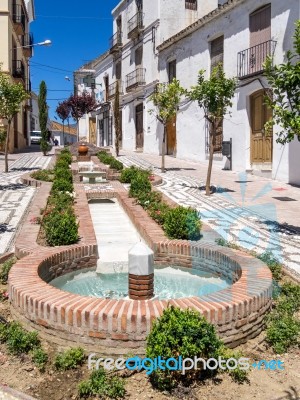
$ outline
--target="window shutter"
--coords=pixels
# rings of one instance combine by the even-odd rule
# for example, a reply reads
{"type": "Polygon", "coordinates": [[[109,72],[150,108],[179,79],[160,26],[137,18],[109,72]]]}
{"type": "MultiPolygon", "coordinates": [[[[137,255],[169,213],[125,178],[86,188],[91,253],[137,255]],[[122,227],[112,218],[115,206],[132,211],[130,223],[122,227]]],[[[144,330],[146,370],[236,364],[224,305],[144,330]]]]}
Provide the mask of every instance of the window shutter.
{"type": "Polygon", "coordinates": [[[224,36],[222,36],[216,39],[211,42],[211,72],[215,66],[216,67],[219,63],[223,63],[224,43],[224,36]]]}

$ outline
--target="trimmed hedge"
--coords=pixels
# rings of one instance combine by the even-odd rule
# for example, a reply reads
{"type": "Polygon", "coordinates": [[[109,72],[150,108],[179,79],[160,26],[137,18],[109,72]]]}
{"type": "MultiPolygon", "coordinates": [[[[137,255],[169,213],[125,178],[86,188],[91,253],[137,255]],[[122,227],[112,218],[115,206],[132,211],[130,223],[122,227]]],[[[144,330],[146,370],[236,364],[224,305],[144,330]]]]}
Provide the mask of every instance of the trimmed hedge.
{"type": "Polygon", "coordinates": [[[138,204],[140,204],[157,223],[160,224],[167,235],[171,239],[178,239],[195,241],[200,239],[201,235],[200,231],[202,226],[198,212],[191,208],[187,208],[180,206],[172,208],[169,205],[162,201],[162,195],[156,191],[152,191],[151,183],[149,179],[151,172],[139,169],[135,167],[131,167],[122,171],[121,178],[122,182],[130,183],[129,196],[135,198],[138,204]]]}
{"type": "Polygon", "coordinates": [[[123,169],[123,165],[120,161],[116,159],[111,155],[105,152],[106,151],[102,151],[98,153],[97,156],[101,162],[105,164],[110,166],[110,168],[115,169],[118,171],[124,170],[123,169]]]}
{"type": "Polygon", "coordinates": [[[43,226],[47,243],[50,246],[54,246],[71,245],[79,241],[78,225],[75,214],[73,209],[74,197],[73,193],[74,189],[72,179],[72,173],[69,166],[72,160],[72,156],[68,150],[64,149],[62,153],[58,157],[54,170],[54,180],[46,209],[43,214],[42,226],[43,226]]]}

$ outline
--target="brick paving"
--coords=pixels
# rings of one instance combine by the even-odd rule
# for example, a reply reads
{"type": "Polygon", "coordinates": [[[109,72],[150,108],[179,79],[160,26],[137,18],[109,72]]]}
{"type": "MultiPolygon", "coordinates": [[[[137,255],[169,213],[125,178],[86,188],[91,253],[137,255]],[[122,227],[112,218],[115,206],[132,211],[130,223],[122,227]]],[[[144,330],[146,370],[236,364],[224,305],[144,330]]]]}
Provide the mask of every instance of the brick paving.
{"type": "Polygon", "coordinates": [[[35,188],[22,184],[20,178],[24,173],[39,169],[47,168],[51,158],[50,156],[44,156],[39,152],[29,152],[27,153],[13,154],[9,156],[9,172],[7,173],[2,172],[4,169],[4,156],[0,155],[0,255],[8,251],[12,251],[14,248],[14,239],[20,223],[25,213],[27,208],[31,201],[35,192],[35,188]]]}
{"type": "Polygon", "coordinates": [[[262,253],[266,251],[270,251],[283,262],[287,269],[295,275],[300,276],[300,188],[273,180],[244,173],[238,173],[230,171],[224,171],[217,167],[213,168],[212,183],[216,189],[216,193],[209,197],[205,195],[205,191],[200,189],[205,185],[207,166],[203,164],[181,160],[167,156],[166,161],[167,172],[163,174],[160,171],[160,156],[122,151],[119,159],[126,165],[134,165],[152,169],[154,173],[163,177],[163,185],[157,186],[159,190],[181,205],[194,207],[199,211],[202,219],[207,224],[226,240],[233,241],[245,249],[262,253]],[[280,201],[274,197],[286,197],[293,200],[289,201],[280,201]]]}

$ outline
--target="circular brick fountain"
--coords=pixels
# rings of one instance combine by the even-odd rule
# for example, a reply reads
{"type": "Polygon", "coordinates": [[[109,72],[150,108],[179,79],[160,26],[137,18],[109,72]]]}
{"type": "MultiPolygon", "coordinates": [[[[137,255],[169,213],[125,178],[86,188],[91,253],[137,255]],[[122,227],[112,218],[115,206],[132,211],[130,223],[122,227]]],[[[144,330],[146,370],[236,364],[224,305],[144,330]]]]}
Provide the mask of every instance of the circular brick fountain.
{"type": "MultiPolygon", "coordinates": [[[[192,245],[186,242],[166,241],[154,245],[154,262],[164,265],[179,265],[211,272],[225,279],[231,279],[232,286],[206,296],[182,298],[171,300],[146,300],[137,289],[130,300],[117,300],[82,296],[62,291],[50,285],[50,281],[61,275],[90,267],[94,256],[94,246],[76,245],[72,249],[62,248],[55,252],[43,251],[26,256],[14,265],[9,275],[9,293],[13,315],[28,327],[38,330],[43,337],[64,346],[79,344],[87,350],[100,352],[104,355],[116,355],[129,353],[144,354],[145,338],[150,330],[153,320],[160,316],[165,308],[172,305],[184,308],[192,308],[203,314],[207,320],[215,325],[224,342],[230,347],[234,347],[259,334],[263,327],[264,315],[271,306],[272,286],[272,278],[269,269],[259,260],[239,251],[211,245],[192,245]]],[[[135,273],[129,278],[137,281],[137,285],[142,278],[135,273]]],[[[148,280],[148,291],[152,283],[148,280]]]]}

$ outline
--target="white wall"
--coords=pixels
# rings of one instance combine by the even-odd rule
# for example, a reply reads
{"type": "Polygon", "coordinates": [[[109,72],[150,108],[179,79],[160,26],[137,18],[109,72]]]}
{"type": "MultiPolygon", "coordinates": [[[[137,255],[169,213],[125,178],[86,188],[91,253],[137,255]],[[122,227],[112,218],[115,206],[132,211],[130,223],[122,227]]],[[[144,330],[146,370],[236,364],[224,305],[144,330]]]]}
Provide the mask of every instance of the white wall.
{"type": "MultiPolygon", "coordinates": [[[[177,69],[177,76],[183,87],[188,88],[197,83],[197,74],[200,69],[210,70],[210,41],[224,34],[224,69],[228,77],[237,77],[237,53],[250,47],[249,16],[251,12],[267,3],[262,0],[249,0],[243,2],[231,10],[205,24],[192,34],[173,44],[160,52],[159,61],[160,79],[161,83],[167,80],[167,66],[169,61],[176,59],[177,69]]],[[[238,171],[250,169],[250,128],[249,109],[250,95],[264,86],[268,86],[266,79],[260,76],[260,80],[253,78],[251,83],[240,80],[241,86],[237,90],[233,100],[232,115],[225,118],[224,125],[224,140],[233,139],[233,169],[238,171]]],[[[179,111],[177,119],[177,158],[204,161],[208,158],[205,152],[205,123],[203,116],[196,103],[189,103],[179,111]]],[[[292,37],[294,30],[294,22],[299,16],[299,0],[288,0],[284,2],[272,1],[272,18],[271,35],[272,39],[277,41],[275,53],[275,62],[279,63],[284,61],[284,52],[292,46],[292,37]]],[[[273,177],[286,182],[291,181],[300,183],[300,161],[296,161],[295,155],[300,146],[299,142],[283,147],[276,143],[276,133],[279,128],[275,126],[274,131],[273,154],[273,177]],[[298,175],[293,171],[298,170],[298,175]],[[294,152],[294,158],[290,160],[294,152]]],[[[215,165],[222,167],[226,166],[227,157],[215,156],[215,165]]]]}

